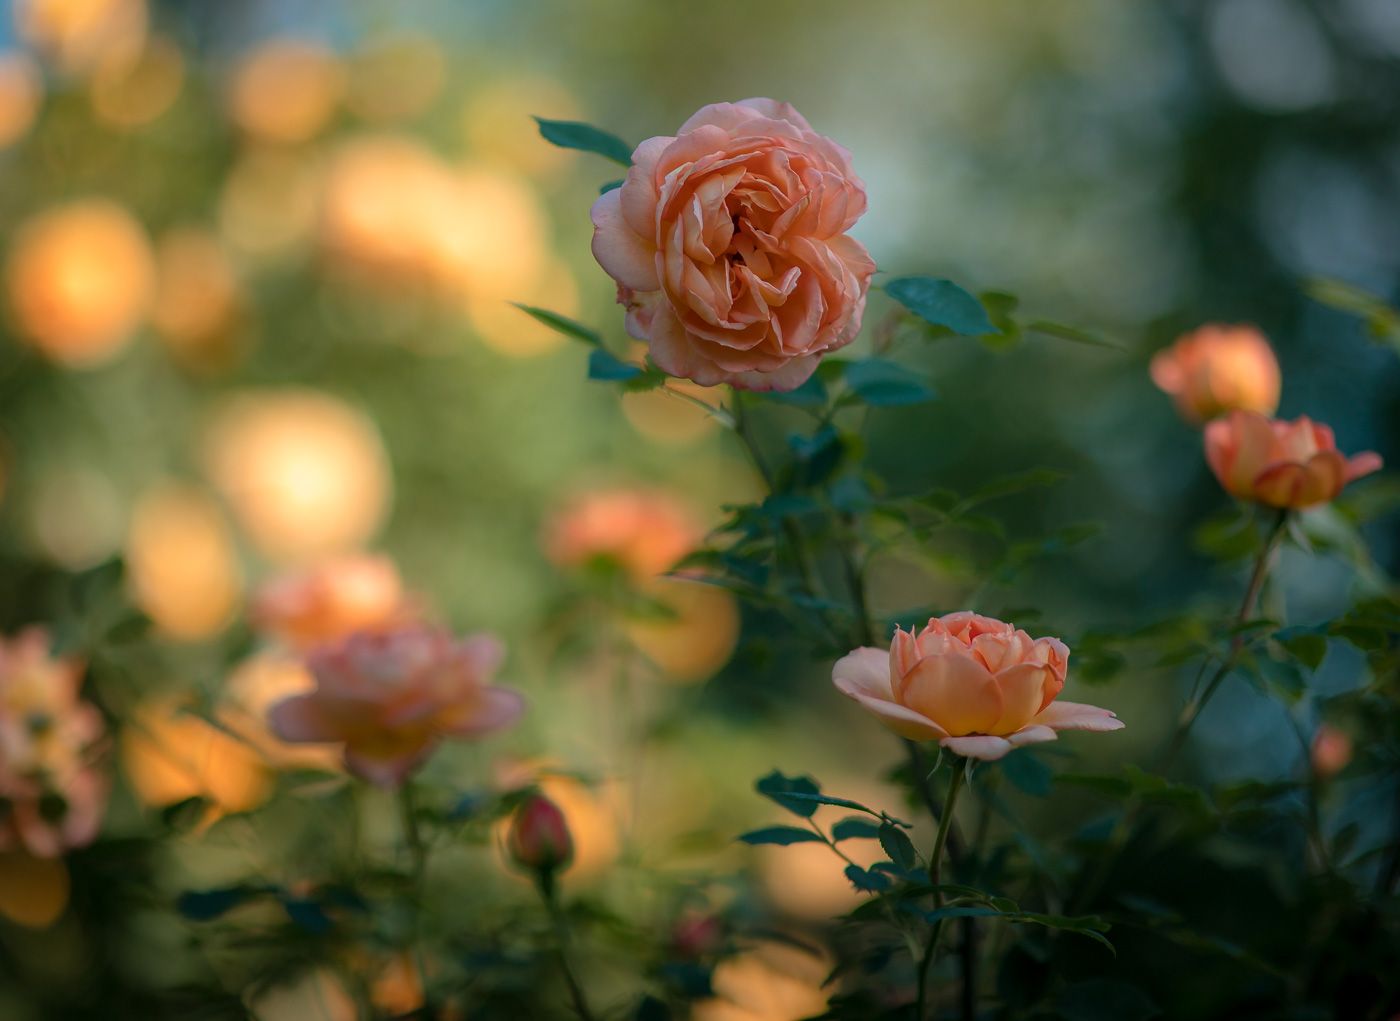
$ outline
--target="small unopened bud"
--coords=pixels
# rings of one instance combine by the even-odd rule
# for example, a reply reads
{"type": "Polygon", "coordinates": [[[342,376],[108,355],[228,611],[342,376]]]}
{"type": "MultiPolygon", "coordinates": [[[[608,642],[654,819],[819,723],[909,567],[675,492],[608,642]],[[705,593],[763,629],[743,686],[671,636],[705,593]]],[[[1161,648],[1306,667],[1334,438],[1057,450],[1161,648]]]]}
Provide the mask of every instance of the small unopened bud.
{"type": "Polygon", "coordinates": [[[542,795],[534,794],[525,799],[514,814],[508,837],[508,845],[511,856],[521,866],[541,874],[553,872],[568,865],[574,855],[573,841],[564,815],[555,803],[542,795]]]}
{"type": "Polygon", "coordinates": [[[686,959],[702,958],[717,951],[723,943],[724,928],[720,919],[714,914],[688,913],[675,922],[671,935],[673,948],[677,956],[686,959]]]}
{"type": "Polygon", "coordinates": [[[1318,726],[1311,745],[1311,761],[1314,772],[1323,779],[1331,778],[1342,771],[1351,761],[1353,753],[1353,745],[1349,735],[1325,722],[1318,726]]]}

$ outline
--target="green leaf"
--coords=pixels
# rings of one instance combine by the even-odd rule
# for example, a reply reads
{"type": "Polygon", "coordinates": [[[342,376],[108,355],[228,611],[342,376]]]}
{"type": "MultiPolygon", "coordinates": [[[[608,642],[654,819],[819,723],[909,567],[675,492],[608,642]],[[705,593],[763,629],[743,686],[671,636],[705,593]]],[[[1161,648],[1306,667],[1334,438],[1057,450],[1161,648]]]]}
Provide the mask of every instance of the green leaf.
{"type": "Polygon", "coordinates": [[[952,918],[973,917],[987,917],[998,916],[1003,913],[992,907],[960,905],[954,905],[933,910],[923,913],[925,920],[931,923],[952,918]]]}
{"type": "Polygon", "coordinates": [[[768,400],[799,406],[822,406],[828,401],[828,391],[821,377],[815,374],[799,386],[789,391],[770,391],[765,394],[768,400]]]}
{"type": "Polygon", "coordinates": [[[602,348],[602,338],[596,331],[578,322],[553,311],[520,303],[512,303],[518,308],[543,324],[566,336],[579,340],[596,348],[602,348]]]}
{"type": "Polygon", "coordinates": [[[986,335],[981,338],[983,345],[993,350],[1006,350],[1017,345],[1022,340],[1023,332],[1021,326],[1013,317],[1020,300],[1014,295],[1005,292],[988,291],[979,294],[979,298],[991,321],[999,332],[986,335]]]}
{"type": "Polygon", "coordinates": [[[605,182],[599,189],[599,194],[602,195],[619,188],[623,185],[624,181],[620,179],[605,182]]]}
{"type": "Polygon", "coordinates": [[[590,353],[588,364],[588,378],[601,381],[626,381],[636,379],[643,376],[645,371],[641,366],[621,361],[602,348],[597,348],[590,353]]]}
{"type": "Polygon", "coordinates": [[[1314,672],[1318,669],[1326,655],[1328,647],[1327,639],[1324,635],[1315,631],[1296,628],[1289,628],[1274,635],[1290,654],[1314,672]]]}
{"type": "Polygon", "coordinates": [[[924,403],[935,399],[936,393],[919,374],[895,362],[884,359],[870,358],[849,364],[844,375],[846,384],[866,403],[872,406],[903,406],[924,403]]]}
{"type": "Polygon", "coordinates": [[[535,117],[541,136],[554,145],[564,148],[594,153],[625,166],[631,165],[632,148],[615,135],[583,122],[549,120],[535,117]]]}
{"type": "Polygon", "coordinates": [[[228,887],[196,891],[186,891],[179,896],[175,906],[181,915],[194,921],[208,921],[217,918],[237,906],[259,895],[275,892],[275,888],[264,886],[237,885],[228,887]]]}
{"type": "Polygon", "coordinates": [[[1000,333],[977,298],[949,280],[919,276],[891,279],[884,286],[886,293],[923,320],[932,324],[945,327],[962,336],[979,336],[1000,333]]]}
{"type": "Polygon", "coordinates": [[[892,879],[883,873],[867,870],[853,864],[846,867],[844,873],[856,889],[862,892],[873,893],[879,893],[889,889],[892,885],[892,879]]]}
{"type": "Polygon", "coordinates": [[[878,836],[882,847],[891,860],[901,869],[908,870],[916,866],[918,859],[911,838],[900,828],[888,823],[884,823],[879,827],[878,836]]]}
{"type": "Polygon", "coordinates": [[[1036,320],[1026,325],[1026,330],[1039,333],[1059,339],[1081,344],[1119,350],[1127,350],[1125,346],[1117,342],[1106,339],[1075,327],[1047,320],[1036,320]]]}
{"type": "Polygon", "coordinates": [[[795,456],[793,484],[800,487],[818,486],[832,477],[841,464],[846,451],[845,441],[834,426],[826,425],[811,436],[793,435],[788,438],[788,443],[795,456]]]}
{"type": "Polygon", "coordinates": [[[821,837],[813,831],[791,826],[773,826],[747,832],[741,835],[737,839],[749,845],[770,845],[787,846],[800,843],[822,842],[821,837]]]}
{"type": "Polygon", "coordinates": [[[837,842],[848,839],[873,839],[881,836],[882,826],[865,818],[855,817],[849,817],[840,821],[833,826],[831,832],[832,839],[837,842]]]}
{"type": "MultiPolygon", "coordinates": [[[[804,818],[812,817],[819,806],[820,788],[816,781],[809,777],[788,777],[776,770],[757,781],[755,785],[757,792],[771,799],[789,811],[804,818]]],[[[869,811],[858,805],[852,805],[858,809],[869,811]]]]}
{"type": "Polygon", "coordinates": [[[1009,921],[1016,923],[1027,923],[1070,932],[1089,938],[1103,945],[1116,955],[1116,951],[1109,940],[1102,934],[1110,928],[1107,922],[1096,916],[1081,916],[1075,917],[1036,913],[1022,912],[1003,916],[1009,921]]]}

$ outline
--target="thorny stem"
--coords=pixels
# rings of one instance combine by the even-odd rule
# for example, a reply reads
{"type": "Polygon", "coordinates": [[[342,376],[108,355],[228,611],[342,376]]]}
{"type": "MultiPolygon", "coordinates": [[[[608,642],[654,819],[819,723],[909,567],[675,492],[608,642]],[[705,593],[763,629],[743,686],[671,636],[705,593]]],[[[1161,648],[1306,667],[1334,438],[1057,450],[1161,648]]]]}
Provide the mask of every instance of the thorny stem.
{"type": "MultiPolygon", "coordinates": [[[[934,890],[935,909],[943,908],[943,897],[941,889],[942,862],[952,823],[956,800],[966,772],[961,761],[955,758],[952,763],[951,775],[928,868],[929,878],[934,890]]],[[[943,919],[941,917],[933,922],[924,955],[918,965],[916,1021],[923,1021],[927,1015],[927,990],[928,974],[936,954],[943,919]]]]}

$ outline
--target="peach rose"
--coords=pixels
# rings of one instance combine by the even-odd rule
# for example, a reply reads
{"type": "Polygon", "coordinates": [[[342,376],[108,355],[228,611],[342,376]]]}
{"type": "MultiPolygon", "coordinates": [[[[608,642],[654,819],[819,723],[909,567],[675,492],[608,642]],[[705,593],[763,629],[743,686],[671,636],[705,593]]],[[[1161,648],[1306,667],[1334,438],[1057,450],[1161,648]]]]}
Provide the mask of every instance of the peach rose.
{"type": "Polygon", "coordinates": [[[42,629],[30,628],[12,639],[0,638],[0,806],[0,852],[18,848],[38,857],[55,858],[65,851],[91,843],[100,828],[108,792],[107,778],[92,765],[105,729],[97,708],[79,697],[82,669],[75,661],[52,657],[48,635],[42,629]]]}
{"type": "Polygon", "coordinates": [[[1305,509],[1333,500],[1349,482],[1381,469],[1382,459],[1374,452],[1365,452],[1348,459],[1337,450],[1332,429],[1303,416],[1291,422],[1270,419],[1256,412],[1238,411],[1209,423],[1203,433],[1207,461],[1222,486],[1235,497],[1282,509],[1305,509]]]}
{"type": "Polygon", "coordinates": [[[486,683],[504,654],[496,639],[483,635],[460,639],[422,626],[408,626],[381,633],[358,632],[338,643],[313,650],[306,661],[317,687],[279,702],[269,709],[269,726],[280,739],[294,743],[335,742],[342,744],[345,767],[354,775],[387,788],[397,787],[428,758],[442,738],[476,738],[515,723],[525,708],[519,692],[486,683]]]}
{"type": "Polygon", "coordinates": [[[1055,638],[1030,639],[1027,633],[999,620],[965,611],[931,619],[921,632],[897,630],[890,649],[858,648],[837,662],[833,669],[833,682],[840,691],[860,703],[897,734],[915,740],[933,740],[958,755],[987,760],[999,759],[1016,746],[1054,740],[1059,730],[1115,731],[1124,727],[1111,711],[1088,705],[1055,701],[1065,682],[1069,649],[1055,638]]]}
{"type": "Polygon", "coordinates": [[[358,630],[384,629],[412,616],[397,568],[390,558],[359,554],[332,558],[305,570],[282,575],[262,585],[254,597],[251,613],[254,626],[294,646],[308,646],[345,637],[358,630]]]}
{"type": "Polygon", "coordinates": [[[637,581],[647,580],[672,568],[676,562],[696,548],[703,536],[703,530],[688,511],[675,497],[665,492],[635,489],[600,490],[582,495],[552,516],[546,525],[542,541],[547,557],[559,567],[576,568],[600,559],[618,565],[637,581]]]}
{"type": "Polygon", "coordinates": [[[1280,369],[1273,351],[1263,334],[1254,326],[1207,324],[1181,336],[1173,345],[1155,354],[1150,365],[1151,378],[1158,387],[1173,398],[1181,415],[1190,422],[1200,423],[1236,409],[1272,415],[1278,406],[1281,386],[1280,369]]]}
{"type": "Polygon", "coordinates": [[[664,372],[708,386],[725,383],[753,391],[792,390],[811,376],[822,353],[847,345],[858,333],[874,264],[863,246],[845,234],[867,208],[864,185],[852,170],[848,151],[816,132],[791,105],[760,98],[706,106],[684,123],[676,136],[651,137],[636,148],[624,185],[601,196],[593,206],[593,255],[618,285],[618,301],[626,307],[628,334],[649,344],[651,360],[664,372]]]}

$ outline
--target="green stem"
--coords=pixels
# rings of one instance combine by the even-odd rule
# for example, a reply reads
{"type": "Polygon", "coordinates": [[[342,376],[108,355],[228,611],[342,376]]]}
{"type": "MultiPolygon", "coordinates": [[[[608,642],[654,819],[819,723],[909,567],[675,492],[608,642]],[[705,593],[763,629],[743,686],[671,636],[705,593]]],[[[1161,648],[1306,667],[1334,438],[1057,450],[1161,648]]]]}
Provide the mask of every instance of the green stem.
{"type": "MultiPolygon", "coordinates": [[[[952,771],[928,868],[930,882],[934,889],[935,909],[941,909],[944,903],[941,888],[942,862],[951,827],[956,800],[965,775],[962,760],[954,756],[952,763],[952,771]]],[[[923,1021],[927,1015],[927,992],[928,974],[935,958],[943,919],[939,918],[932,925],[928,943],[918,967],[916,1021],[923,1021]]]]}
{"type": "Polygon", "coordinates": [[[582,1021],[594,1021],[594,1017],[570,961],[569,947],[570,943],[568,923],[558,899],[557,890],[552,871],[542,871],[537,874],[537,885],[554,930],[558,960],[575,1012],[582,1021]]]}
{"type": "Polygon", "coordinates": [[[433,1014],[428,993],[428,976],[422,945],[422,906],[424,902],[428,852],[418,824],[413,786],[411,781],[405,781],[398,793],[398,802],[402,829],[405,845],[409,853],[411,866],[412,954],[419,979],[423,1002],[423,1017],[432,1018],[433,1014]]]}

